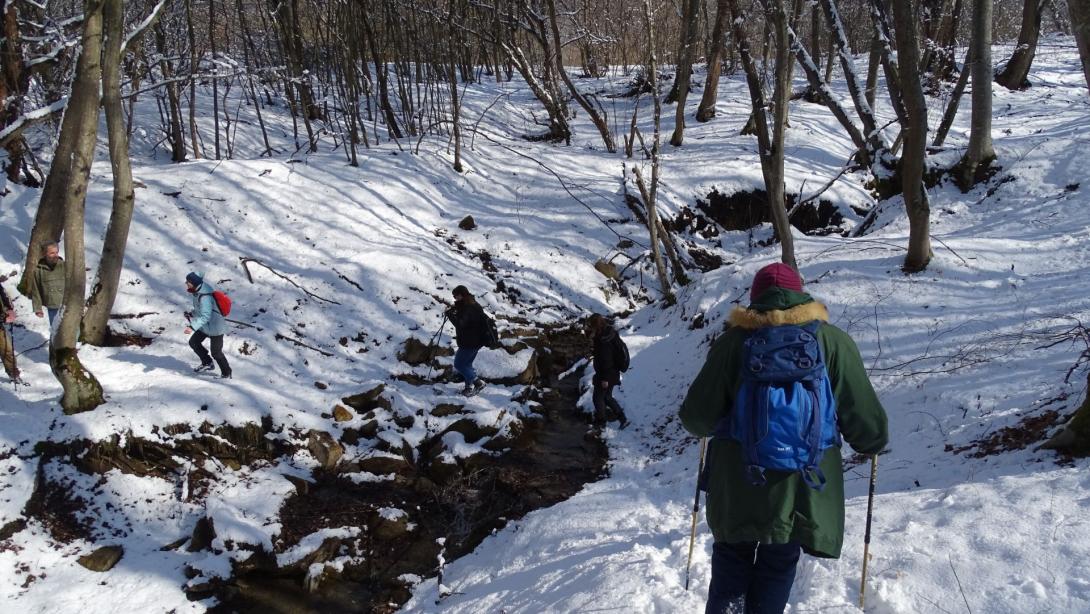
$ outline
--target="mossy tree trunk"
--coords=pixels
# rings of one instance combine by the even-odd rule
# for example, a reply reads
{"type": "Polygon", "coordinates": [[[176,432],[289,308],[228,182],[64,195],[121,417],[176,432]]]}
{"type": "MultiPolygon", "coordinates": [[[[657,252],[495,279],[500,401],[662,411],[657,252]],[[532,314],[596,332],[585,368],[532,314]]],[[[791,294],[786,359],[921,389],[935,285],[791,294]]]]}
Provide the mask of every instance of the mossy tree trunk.
{"type": "Polygon", "coordinates": [[[49,353],[51,369],[63,388],[61,405],[67,415],[91,410],[104,402],[102,387],[97,380],[80,362],[76,350],[86,286],[84,244],[84,213],[87,189],[97,135],[102,72],[103,0],[87,0],[84,4],[83,44],[76,67],[76,74],[68,107],[63,120],[59,141],[72,143],[72,155],[66,158],[56,157],[47,178],[47,186],[52,182],[64,181],[54,192],[45,191],[41,206],[47,206],[45,194],[58,194],[61,203],[55,206],[64,212],[64,239],[66,262],[66,285],[59,326],[50,343],[49,353]]]}
{"type": "Polygon", "coordinates": [[[1087,373],[1087,394],[1082,403],[1065,427],[1041,446],[1043,448],[1057,450],[1080,456],[1090,456],[1090,373],[1087,373]]]}

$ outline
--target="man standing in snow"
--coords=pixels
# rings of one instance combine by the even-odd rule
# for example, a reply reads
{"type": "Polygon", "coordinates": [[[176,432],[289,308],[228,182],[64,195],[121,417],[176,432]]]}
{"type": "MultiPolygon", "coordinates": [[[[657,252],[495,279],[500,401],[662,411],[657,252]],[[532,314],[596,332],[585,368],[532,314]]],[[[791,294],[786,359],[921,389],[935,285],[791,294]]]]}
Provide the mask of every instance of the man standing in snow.
{"type": "Polygon", "coordinates": [[[720,435],[736,404],[746,403],[737,395],[742,384],[743,356],[747,356],[747,341],[757,330],[786,325],[817,325],[816,336],[835,403],[836,424],[840,433],[860,454],[876,454],[888,444],[887,417],[869,381],[857,347],[847,334],[829,323],[827,308],[802,291],[802,282],[795,269],[779,263],[763,267],[754,278],[749,308],[736,308],[731,315],[729,328],[715,341],[679,412],[683,425],[691,433],[702,438],[716,434],[709,443],[704,478],[707,495],[707,520],[714,537],[711,581],[705,614],[738,613],[782,613],[787,604],[801,551],[816,557],[839,558],[844,533],[844,493],[840,441],[821,452],[816,474],[825,476],[824,487],[813,488],[803,473],[769,470],[763,473],[763,483],[755,484],[740,441],[720,435]]]}
{"type": "Polygon", "coordinates": [[[465,286],[459,285],[452,290],[454,304],[446,312],[447,317],[455,327],[457,348],[454,358],[454,368],[464,379],[463,395],[468,397],[477,394],[484,386],[484,382],[477,378],[473,363],[480,349],[487,344],[488,328],[487,317],[478,302],[465,286]]]}
{"type": "Polygon", "coordinates": [[[232,370],[222,350],[225,330],[225,318],[220,312],[213,295],[215,289],[211,283],[204,280],[204,273],[190,272],[186,277],[187,292],[193,295],[193,313],[187,315],[189,323],[185,329],[185,334],[192,334],[189,344],[202,362],[194,369],[195,373],[213,370],[213,358],[220,369],[220,377],[224,379],[232,378],[232,370]],[[202,344],[206,339],[211,339],[211,356],[202,344]]]}
{"type": "Polygon", "coordinates": [[[66,281],[65,263],[59,254],[59,245],[55,242],[50,242],[43,245],[42,251],[43,255],[39,260],[33,272],[29,290],[35,315],[40,318],[47,314],[51,330],[56,316],[64,301],[64,297],[66,281]]]}
{"type": "Polygon", "coordinates": [[[0,324],[0,359],[9,378],[15,381],[19,381],[19,371],[16,365],[14,345],[14,341],[9,332],[9,328],[16,318],[14,307],[1,285],[0,288],[0,324]]]}
{"type": "Polygon", "coordinates": [[[607,318],[597,313],[588,318],[587,331],[593,342],[593,364],[595,372],[592,380],[593,386],[592,398],[595,411],[595,422],[602,422],[615,419],[620,420],[620,427],[624,428],[628,423],[624,410],[613,397],[613,389],[620,384],[622,366],[620,362],[623,350],[621,338],[607,318]]]}

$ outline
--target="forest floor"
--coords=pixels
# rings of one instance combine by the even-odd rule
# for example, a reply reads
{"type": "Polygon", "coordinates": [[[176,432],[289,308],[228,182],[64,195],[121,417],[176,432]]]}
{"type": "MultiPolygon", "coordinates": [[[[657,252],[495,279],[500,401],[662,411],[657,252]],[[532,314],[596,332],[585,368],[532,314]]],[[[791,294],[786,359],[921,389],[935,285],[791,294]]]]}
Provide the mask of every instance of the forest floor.
{"type": "MultiPolygon", "coordinates": [[[[0,599],[7,611],[117,611],[205,612],[225,596],[218,581],[274,563],[318,584],[368,562],[383,538],[401,538],[429,522],[418,508],[386,502],[366,509],[367,527],[326,515],[306,526],[285,515],[309,483],[395,484],[429,462],[468,470],[540,421],[546,353],[574,363],[577,343],[563,335],[593,311],[625,314],[617,323],[634,356],[618,395],[632,425],[587,430],[608,446],[607,476],[577,488],[568,499],[497,526],[472,552],[445,565],[443,599],[432,572],[402,576],[406,612],[700,612],[710,574],[711,535],[701,517],[689,591],[684,583],[698,445],[675,418],[680,401],[731,309],[745,299],[753,272],[780,256],[768,224],[736,231],[680,223],[682,244],[693,254],[716,264],[678,292],[678,304],[663,309],[646,259],[629,266],[619,285],[594,270],[597,259],[626,266],[649,242],[623,201],[633,161],[605,151],[581,112],[571,146],[525,141],[521,135],[538,132],[532,99],[523,84],[485,82],[465,89],[466,173],[455,173],[445,139],[382,144],[361,152],[359,168],[350,167],[327,135],[314,155],[296,151],[289,118],[268,109],[276,155],[260,158],[260,134],[242,106],[233,160],[172,163],[160,145],[154,100],[139,103],[133,156],[138,201],[116,312],[115,329],[152,340],[144,347],[79,348],[82,360],[104,385],[109,402],[91,412],[66,417],[46,359],[47,328],[20,296],[15,340],[27,386],[0,389],[0,599]],[[478,365],[491,384],[479,398],[461,399],[444,355],[434,371],[405,357],[409,337],[426,343],[438,328],[452,286],[473,289],[505,333],[505,349],[483,353],[478,365]],[[203,271],[236,301],[225,349],[235,369],[230,382],[194,375],[181,312],[190,309],[183,278],[191,270],[203,271]],[[76,559],[109,544],[125,548],[118,566],[99,574],[76,564],[76,559]],[[215,526],[209,543],[196,544],[203,517],[215,526]],[[472,214],[476,230],[458,228],[472,214]],[[344,421],[334,407],[352,406],[344,421]]],[[[925,272],[907,277],[900,270],[909,228],[899,198],[876,204],[863,173],[848,172],[823,195],[839,215],[832,234],[795,236],[799,264],[809,290],[856,340],[890,419],[891,448],[880,458],[867,594],[867,612],[1090,612],[1089,464],[1033,448],[1082,401],[1084,371],[1069,372],[1083,350],[1090,303],[1087,147],[1090,103],[1072,39],[1044,39],[1026,92],[995,91],[994,137],[1000,170],[988,183],[964,194],[947,181],[930,188],[934,258],[925,272]],[[862,238],[844,237],[876,205],[875,222],[862,238]]],[[[737,135],[749,112],[744,80],[723,77],[717,118],[704,125],[691,121],[682,148],[663,147],[661,207],[672,219],[713,193],[730,196],[762,186],[754,139],[737,135]]],[[[839,560],[802,559],[789,612],[857,611],[868,469],[845,448],[847,506],[844,554],[839,560]]],[[[810,194],[840,172],[851,144],[823,106],[794,102],[787,142],[787,192],[810,194]]],[[[21,264],[40,191],[8,184],[0,201],[0,274],[14,274],[21,264]]],[[[92,171],[88,205],[88,266],[94,271],[111,201],[110,166],[102,153],[92,171]]],[[[952,165],[968,137],[968,109],[963,108],[944,151],[931,158],[935,165],[952,165]]],[[[633,99],[601,98],[617,126],[626,126],[633,99]]],[[[621,92],[630,76],[577,82],[588,91],[621,92]]],[[[577,365],[579,410],[589,410],[589,370],[577,365]]],[[[641,99],[641,130],[651,138],[649,103],[641,99]]],[[[935,126],[945,97],[930,100],[935,126]]],[[[205,113],[204,145],[211,144],[211,122],[205,113]]],[[[688,104],[696,110],[703,71],[688,104]]],[[[453,344],[448,325],[439,345],[453,344]]]]}

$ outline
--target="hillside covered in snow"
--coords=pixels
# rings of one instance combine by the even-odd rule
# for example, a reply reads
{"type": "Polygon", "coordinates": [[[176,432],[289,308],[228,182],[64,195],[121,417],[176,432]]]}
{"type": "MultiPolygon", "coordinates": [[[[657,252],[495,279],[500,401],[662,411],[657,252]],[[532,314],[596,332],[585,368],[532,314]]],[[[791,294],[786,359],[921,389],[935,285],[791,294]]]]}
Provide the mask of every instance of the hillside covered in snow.
{"type": "MultiPolygon", "coordinates": [[[[710,573],[711,536],[701,516],[688,591],[684,587],[699,443],[677,421],[677,407],[734,305],[744,304],[754,272],[780,256],[768,222],[731,230],[718,218],[763,184],[754,137],[738,135],[751,112],[745,81],[735,74],[721,78],[717,118],[690,126],[683,148],[663,147],[659,206],[679,238],[693,278],[666,306],[646,252],[650,238],[628,205],[632,167],[647,161],[605,152],[586,116],[578,115],[571,145],[531,141],[533,96],[521,80],[465,86],[463,172],[453,171],[449,143],[436,137],[371,144],[353,168],[331,142],[312,155],[296,149],[284,105],[264,108],[275,153],[267,158],[253,123],[240,122],[233,160],[171,163],[153,126],[158,112],[151,98],[136,105],[133,151],[137,206],[113,319],[115,347],[79,346],[80,357],[104,386],[108,403],[90,412],[65,416],[47,358],[48,327],[18,295],[15,345],[26,386],[0,388],[0,603],[10,612],[396,611],[415,612],[702,612],[710,573]],[[183,280],[200,270],[235,301],[225,347],[235,371],[230,381],[193,373],[183,313],[191,308],[183,280]],[[583,323],[592,312],[614,315],[633,356],[618,395],[631,425],[593,423],[583,323]],[[497,320],[503,347],[482,352],[476,364],[488,385],[478,397],[464,399],[452,370],[453,331],[443,320],[453,286],[466,285],[497,320]],[[102,573],[77,562],[91,554],[117,563],[102,573]],[[601,262],[615,264],[616,278],[603,276],[601,262]]],[[[843,174],[814,205],[818,222],[795,234],[796,255],[807,288],[856,341],[890,419],[891,444],[879,459],[866,612],[1090,612],[1089,463],[1035,449],[1083,400],[1090,300],[1087,147],[1090,102],[1071,38],[1042,40],[1027,91],[995,90],[997,175],[965,194],[945,179],[929,189],[934,258],[922,274],[901,272],[909,226],[900,197],[878,202],[863,171],[843,174]]],[[[869,465],[845,448],[846,546],[841,560],[802,559],[789,612],[857,611],[869,465]]],[[[824,105],[792,101],[785,178],[787,193],[810,194],[838,175],[854,149],[824,105]]],[[[10,294],[22,263],[41,190],[9,183],[0,200],[0,271],[10,294]]],[[[111,203],[110,165],[103,148],[92,170],[87,206],[88,268],[95,268],[111,203]]],[[[955,161],[968,136],[968,111],[963,109],[935,166],[955,161]]],[[[653,133],[646,98],[615,97],[614,106],[639,104],[642,134],[653,133]]],[[[626,90],[632,78],[618,71],[593,86],[613,95],[626,90]]]]}

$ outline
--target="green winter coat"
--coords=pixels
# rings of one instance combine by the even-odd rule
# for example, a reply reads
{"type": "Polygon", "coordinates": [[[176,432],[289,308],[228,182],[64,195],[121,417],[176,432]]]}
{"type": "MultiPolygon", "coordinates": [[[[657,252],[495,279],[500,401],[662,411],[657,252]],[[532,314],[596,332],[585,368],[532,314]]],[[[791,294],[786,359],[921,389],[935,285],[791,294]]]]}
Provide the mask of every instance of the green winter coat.
{"type": "Polygon", "coordinates": [[[43,306],[52,309],[58,309],[63,305],[65,286],[65,264],[63,258],[51,267],[42,257],[35,266],[34,277],[30,286],[30,295],[35,313],[42,311],[43,306]]]}
{"type": "MultiPolygon", "coordinates": [[[[819,466],[828,481],[820,492],[807,486],[798,473],[766,471],[767,485],[752,486],[746,478],[740,445],[732,440],[711,439],[707,455],[707,519],[716,542],[800,543],[806,552],[814,556],[836,558],[840,556],[844,530],[844,493],[841,452],[837,446],[826,450],[819,466]]],[[[747,309],[737,308],[731,315],[730,328],[714,343],[701,370],[690,387],[679,414],[685,428],[695,436],[710,436],[720,419],[728,414],[741,382],[740,366],[745,338],[756,328],[784,324],[802,324],[815,320],[829,321],[827,310],[808,295],[773,286],[747,309]]],[[[872,454],[881,451],[888,442],[887,417],[869,381],[857,347],[847,334],[827,322],[819,328],[818,336],[824,350],[826,362],[836,401],[839,429],[845,440],[858,452],[872,454]]]]}

